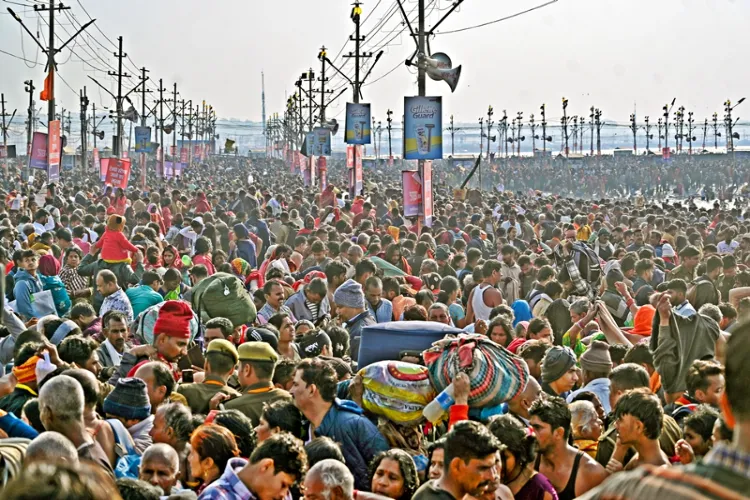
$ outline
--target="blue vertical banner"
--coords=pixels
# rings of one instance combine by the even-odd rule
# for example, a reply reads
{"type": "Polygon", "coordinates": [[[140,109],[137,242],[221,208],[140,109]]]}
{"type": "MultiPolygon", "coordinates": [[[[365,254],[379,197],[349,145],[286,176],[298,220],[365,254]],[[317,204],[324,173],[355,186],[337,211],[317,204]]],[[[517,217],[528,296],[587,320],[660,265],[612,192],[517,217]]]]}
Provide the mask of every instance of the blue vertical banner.
{"type": "Polygon", "coordinates": [[[135,126],[135,151],[139,153],[144,152],[151,152],[151,127],[135,126]]]}
{"type": "Polygon", "coordinates": [[[442,97],[429,97],[416,96],[404,98],[404,160],[429,160],[442,159],[443,140],[442,135],[442,97]]]}
{"type": "Polygon", "coordinates": [[[371,144],[371,108],[369,103],[346,103],[345,143],[357,145],[371,144]]]}
{"type": "Polygon", "coordinates": [[[323,127],[316,127],[313,132],[314,134],[314,147],[313,149],[315,156],[331,156],[331,133],[330,129],[323,127]]]}

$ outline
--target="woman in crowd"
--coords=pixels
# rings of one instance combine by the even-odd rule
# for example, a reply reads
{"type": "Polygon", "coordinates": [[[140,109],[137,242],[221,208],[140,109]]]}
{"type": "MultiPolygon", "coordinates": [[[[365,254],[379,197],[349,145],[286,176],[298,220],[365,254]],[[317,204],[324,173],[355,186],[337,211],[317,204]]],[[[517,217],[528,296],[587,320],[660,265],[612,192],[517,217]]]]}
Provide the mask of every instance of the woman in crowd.
{"type": "Polygon", "coordinates": [[[188,461],[193,479],[201,481],[200,492],[220,477],[226,467],[227,462],[232,458],[239,456],[239,450],[234,436],[228,429],[222,426],[213,424],[203,424],[193,432],[190,441],[191,448],[188,457],[188,461]]]}
{"type": "Polygon", "coordinates": [[[92,290],[88,284],[88,278],[79,275],[77,269],[83,257],[81,249],[76,246],[72,246],[67,248],[64,254],[64,264],[59,274],[60,278],[64,284],[69,296],[75,304],[91,296],[92,290]]]}
{"type": "Polygon", "coordinates": [[[297,346],[294,342],[295,338],[295,328],[294,323],[291,318],[287,313],[280,312],[275,314],[269,318],[268,323],[272,324],[279,331],[278,346],[277,351],[282,357],[296,361],[300,361],[301,359],[297,346]]]}
{"type": "Polygon", "coordinates": [[[502,480],[511,490],[516,500],[557,500],[557,492],[546,477],[534,469],[534,465],[538,447],[536,438],[527,427],[515,417],[510,415],[501,415],[492,419],[488,425],[490,431],[507,447],[502,453],[502,480]]]}
{"type": "Polygon", "coordinates": [[[396,448],[379,453],[370,464],[370,479],[372,492],[395,500],[410,500],[419,486],[419,479],[414,461],[408,453],[401,449],[396,448]]]}

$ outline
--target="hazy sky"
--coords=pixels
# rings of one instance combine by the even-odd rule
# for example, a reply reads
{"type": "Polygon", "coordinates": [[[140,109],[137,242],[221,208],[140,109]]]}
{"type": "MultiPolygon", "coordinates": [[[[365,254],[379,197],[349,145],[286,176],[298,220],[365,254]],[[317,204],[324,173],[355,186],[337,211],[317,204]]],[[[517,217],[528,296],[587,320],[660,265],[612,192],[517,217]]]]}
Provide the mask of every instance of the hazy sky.
{"type": "MultiPolygon", "coordinates": [[[[720,109],[723,101],[749,95],[750,68],[744,55],[750,50],[746,24],[750,16],[750,0],[561,0],[551,5],[513,19],[482,28],[436,36],[431,42],[432,51],[446,51],[464,70],[454,95],[445,83],[428,81],[428,95],[444,95],[446,121],[452,112],[457,120],[474,122],[492,103],[498,116],[507,108],[508,115],[538,113],[541,102],[547,104],[548,120],[559,122],[561,96],[569,98],[569,114],[587,114],[591,104],[602,108],[606,121],[626,122],[636,103],[639,118],[648,113],[655,123],[663,104],[675,97],[701,121],[720,109]]],[[[265,71],[267,112],[284,111],[286,92],[292,92],[295,79],[312,65],[317,75],[321,67],[315,56],[324,43],[333,59],[352,31],[349,0],[128,0],[69,0],[72,15],[81,23],[89,20],[80,4],[97,20],[96,25],[114,41],[123,35],[124,48],[137,67],[147,66],[156,85],[161,77],[169,91],[176,80],[182,97],[211,102],[220,116],[259,120],[261,115],[261,70],[265,71]]],[[[417,94],[416,77],[402,62],[414,51],[414,43],[402,28],[399,12],[385,21],[396,0],[366,0],[363,17],[374,11],[361,30],[366,34],[383,20],[382,27],[368,38],[364,48],[369,51],[396,36],[369,79],[373,81],[399,65],[389,76],[363,89],[365,102],[372,102],[374,116],[385,120],[385,110],[390,107],[400,122],[403,96],[417,94]]],[[[116,67],[112,44],[92,26],[88,36],[72,47],[77,56],[64,49],[58,56],[60,73],[77,92],[58,84],[58,105],[78,110],[77,89],[87,84],[90,99],[99,106],[112,104],[111,99],[85,76],[89,73],[114,90],[115,86],[101,69],[110,70],[99,57],[116,67]]],[[[467,0],[439,29],[447,31],[490,21],[542,4],[545,0],[467,0]]],[[[23,91],[23,81],[31,77],[39,88],[43,81],[43,65],[28,69],[27,64],[0,52],[0,87],[10,108],[26,109],[27,95],[23,91]]],[[[20,14],[32,0],[0,0],[0,50],[43,62],[43,56],[5,9],[8,5],[20,14]]],[[[430,26],[452,3],[448,0],[427,0],[430,26]]],[[[47,27],[32,10],[21,15],[32,31],[39,29],[46,39],[47,27]]],[[[343,104],[352,97],[350,89],[328,110],[328,115],[343,118],[343,104]]],[[[68,39],[61,29],[74,32],[69,18],[61,15],[60,37],[68,39]]],[[[407,12],[416,8],[416,0],[405,1],[407,12]]],[[[330,85],[338,89],[343,81],[337,77],[330,85]]],[[[134,77],[125,85],[129,90],[138,82],[134,77]]],[[[736,110],[750,118],[750,108],[736,110]]],[[[353,65],[349,62],[343,69],[351,74],[353,65]]],[[[343,52],[354,49],[352,41],[343,52]]],[[[127,60],[130,74],[134,65],[127,60]]]]}

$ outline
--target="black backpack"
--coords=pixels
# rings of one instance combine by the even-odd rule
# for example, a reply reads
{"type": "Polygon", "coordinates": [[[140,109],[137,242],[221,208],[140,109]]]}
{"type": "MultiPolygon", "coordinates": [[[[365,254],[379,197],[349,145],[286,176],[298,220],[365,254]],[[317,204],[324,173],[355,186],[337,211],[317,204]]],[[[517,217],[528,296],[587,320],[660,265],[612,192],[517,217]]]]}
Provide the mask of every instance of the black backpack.
{"type": "MultiPolygon", "coordinates": [[[[580,241],[573,242],[571,255],[580,273],[581,277],[589,283],[595,286],[599,284],[602,274],[602,269],[600,260],[592,248],[585,243],[580,241]]],[[[555,259],[558,267],[561,268],[564,266],[564,259],[562,253],[562,245],[565,243],[560,243],[555,250],[555,259]]]]}

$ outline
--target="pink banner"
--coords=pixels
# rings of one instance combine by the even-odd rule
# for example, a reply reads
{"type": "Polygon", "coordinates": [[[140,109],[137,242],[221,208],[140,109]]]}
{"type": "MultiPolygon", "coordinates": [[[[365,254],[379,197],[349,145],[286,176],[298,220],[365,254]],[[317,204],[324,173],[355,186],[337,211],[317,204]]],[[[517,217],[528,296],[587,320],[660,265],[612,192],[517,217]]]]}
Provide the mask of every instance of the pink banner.
{"type": "Polygon", "coordinates": [[[432,160],[424,160],[423,174],[422,193],[424,220],[424,225],[428,227],[432,227],[433,209],[432,176],[432,160]]]}
{"type": "Polygon", "coordinates": [[[363,150],[363,146],[359,145],[355,145],[355,166],[354,164],[355,171],[355,194],[360,195],[363,191],[363,166],[362,162],[363,150]]]}
{"type": "MultiPolygon", "coordinates": [[[[95,171],[99,171],[101,176],[101,166],[100,161],[99,152],[97,148],[93,148],[93,170],[95,171]]],[[[104,178],[101,178],[102,181],[104,181],[104,178]]]]}
{"type": "Polygon", "coordinates": [[[30,168],[47,170],[47,148],[48,147],[47,134],[40,132],[34,132],[32,142],[30,159],[29,164],[30,168]]]}
{"type": "Polygon", "coordinates": [[[422,189],[418,174],[416,171],[402,171],[403,210],[403,215],[406,217],[414,217],[419,215],[422,198],[422,189]]]}
{"type": "Polygon", "coordinates": [[[186,147],[182,147],[180,151],[180,162],[183,163],[187,163],[188,161],[188,150],[186,147]]]}
{"type": "Polygon", "coordinates": [[[128,184],[131,167],[131,161],[127,159],[108,158],[103,160],[102,165],[106,164],[106,179],[105,184],[112,186],[114,188],[118,188],[126,189],[128,184]]]}
{"type": "Polygon", "coordinates": [[[320,157],[318,160],[318,164],[320,180],[320,187],[322,193],[327,187],[327,161],[325,157],[320,157]]]}

